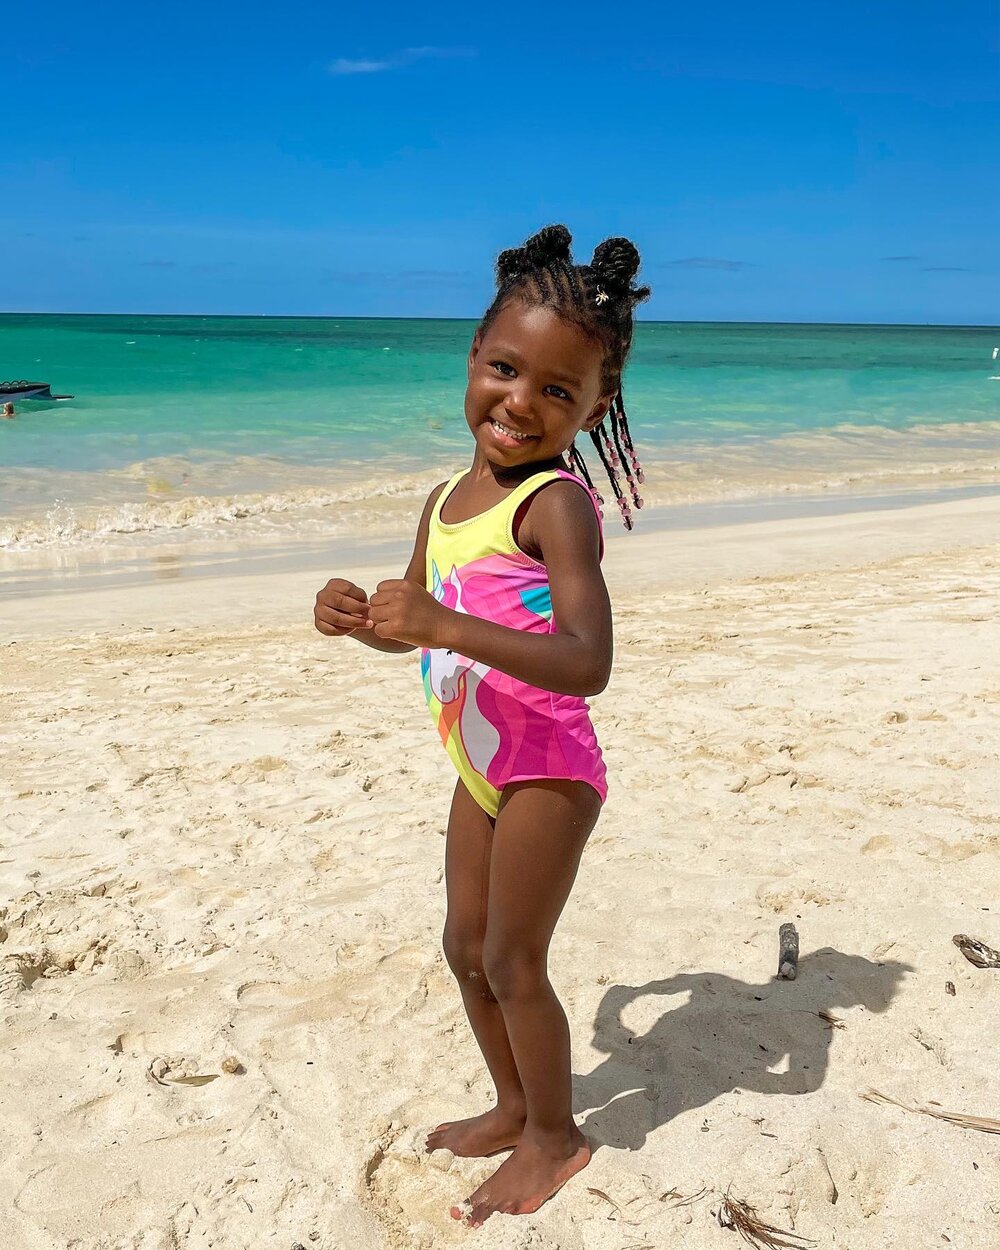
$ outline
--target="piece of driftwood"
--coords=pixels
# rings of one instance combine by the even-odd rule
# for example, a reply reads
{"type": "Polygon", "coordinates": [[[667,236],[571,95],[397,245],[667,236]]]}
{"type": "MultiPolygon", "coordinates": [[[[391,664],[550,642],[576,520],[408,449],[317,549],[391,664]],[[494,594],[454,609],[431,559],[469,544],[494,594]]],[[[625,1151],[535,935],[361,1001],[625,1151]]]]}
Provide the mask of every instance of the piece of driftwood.
{"type": "Polygon", "coordinates": [[[799,953],[799,936],[793,923],[788,922],[781,924],[779,930],[779,953],[777,978],[792,980],[796,979],[799,953]]]}
{"type": "Polygon", "coordinates": [[[956,934],[952,940],[968,961],[980,968],[1000,968],[1000,953],[979,940],[964,934],[956,934]]]}
{"type": "Polygon", "coordinates": [[[911,1112],[927,1115],[962,1127],[993,1134],[1000,1134],[1000,1119],[939,1110],[931,1106],[912,1106],[892,1098],[875,1090],[871,1089],[859,1095],[869,1102],[889,1104],[911,1112]]]}

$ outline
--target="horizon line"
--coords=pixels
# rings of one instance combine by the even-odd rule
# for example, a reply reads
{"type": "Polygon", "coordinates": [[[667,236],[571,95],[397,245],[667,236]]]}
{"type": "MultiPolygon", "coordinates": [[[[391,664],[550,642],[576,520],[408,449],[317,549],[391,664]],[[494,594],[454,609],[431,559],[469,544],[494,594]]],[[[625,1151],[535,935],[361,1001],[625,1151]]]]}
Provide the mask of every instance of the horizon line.
{"type": "MultiPolygon", "coordinates": [[[[264,320],[350,321],[479,322],[482,316],[409,316],[338,314],[309,314],[161,312],[91,312],[0,310],[0,317],[146,317],[186,319],[194,318],[259,321],[264,320]]],[[[635,325],[747,325],[770,326],[827,326],[834,327],[976,329],[1000,330],[1000,324],[985,323],[948,322],[784,320],[698,319],[671,318],[667,319],[635,318],[635,325]]]]}

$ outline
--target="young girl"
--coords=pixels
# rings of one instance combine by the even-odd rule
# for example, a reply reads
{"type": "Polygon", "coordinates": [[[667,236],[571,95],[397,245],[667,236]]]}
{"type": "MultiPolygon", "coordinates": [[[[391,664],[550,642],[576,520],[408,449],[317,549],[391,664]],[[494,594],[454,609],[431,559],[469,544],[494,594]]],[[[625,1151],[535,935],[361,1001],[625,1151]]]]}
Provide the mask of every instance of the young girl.
{"type": "Polygon", "coordinates": [[[478,1227],[492,1212],[533,1213],[591,1158],[589,1145],[572,1118],[570,1040],[566,1017],[547,977],[547,949],[606,794],[605,767],[584,700],[607,685],[612,657],[612,613],[600,566],[603,550],[599,499],[575,438],[588,432],[607,472],[627,530],[642,478],[622,405],[621,372],[631,343],[633,308],[650,290],[633,284],[640,258],[631,241],[613,237],[598,246],[589,265],[573,264],[567,228],[552,225],[497,259],[497,294],[475,334],[469,355],[465,413],[475,444],[471,466],[430,492],[404,579],[380,582],[374,595],[343,579],[330,580],[316,597],[315,627],[328,636],[351,636],[382,652],[403,653],[420,647],[424,691],[441,738],[458,771],[446,840],[447,917],[442,945],[496,1088],[496,1106],[474,1118],[441,1124],[427,1137],[427,1150],[445,1148],[464,1157],[514,1152],[452,1215],[478,1227]]]}

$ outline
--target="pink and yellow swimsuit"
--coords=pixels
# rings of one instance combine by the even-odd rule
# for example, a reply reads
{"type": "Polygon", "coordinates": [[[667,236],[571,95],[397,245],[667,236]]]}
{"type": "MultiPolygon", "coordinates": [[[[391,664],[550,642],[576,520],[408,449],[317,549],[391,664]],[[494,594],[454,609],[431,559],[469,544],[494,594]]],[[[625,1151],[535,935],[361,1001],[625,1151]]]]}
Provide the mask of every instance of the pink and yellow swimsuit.
{"type": "MultiPolygon", "coordinates": [[[[588,782],[604,801],[607,793],[606,770],[584,698],[537,688],[489,666],[444,649],[422,649],[421,668],[427,702],[443,742],[469,792],[490,816],[496,817],[503,788],[511,782],[543,778],[565,778],[588,782]]],[[[545,484],[560,477],[578,483],[589,495],[600,523],[600,511],[595,498],[580,478],[562,470],[546,470],[528,477],[497,505],[468,520],[449,524],[441,521],[441,508],[467,470],[456,474],[442,491],[431,513],[426,554],[426,586],[436,599],[449,608],[521,630],[539,633],[556,633],[546,566],[519,550],[513,536],[513,520],[520,504],[545,484]]]]}

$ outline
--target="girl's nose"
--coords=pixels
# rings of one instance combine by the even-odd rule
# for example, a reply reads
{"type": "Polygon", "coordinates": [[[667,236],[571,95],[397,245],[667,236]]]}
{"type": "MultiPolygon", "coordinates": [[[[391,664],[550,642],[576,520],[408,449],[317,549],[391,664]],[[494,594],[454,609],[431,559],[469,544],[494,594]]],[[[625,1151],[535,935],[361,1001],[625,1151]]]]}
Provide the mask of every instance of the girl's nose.
{"type": "Polygon", "coordinates": [[[531,415],[531,403],[528,388],[513,386],[507,392],[504,401],[505,410],[513,417],[527,417],[531,415]]]}

